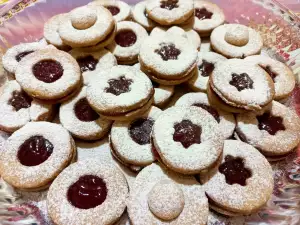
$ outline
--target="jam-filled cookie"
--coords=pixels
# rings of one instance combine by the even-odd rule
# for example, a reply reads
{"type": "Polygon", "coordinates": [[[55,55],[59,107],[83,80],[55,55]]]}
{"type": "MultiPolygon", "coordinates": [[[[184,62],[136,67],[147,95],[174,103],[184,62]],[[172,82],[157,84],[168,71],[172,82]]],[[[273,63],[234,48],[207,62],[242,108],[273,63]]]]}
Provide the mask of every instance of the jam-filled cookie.
{"type": "Polygon", "coordinates": [[[218,123],[212,115],[200,107],[193,106],[189,107],[185,106],[175,106],[164,111],[160,117],[155,122],[152,135],[154,146],[160,156],[161,160],[165,164],[171,169],[177,172],[185,174],[197,174],[211,167],[218,159],[222,153],[223,143],[223,137],[220,132],[218,123]]]}
{"type": "Polygon", "coordinates": [[[152,37],[147,38],[141,48],[140,52],[139,59],[141,66],[141,70],[149,76],[151,80],[161,84],[168,85],[176,85],[185,82],[193,76],[197,71],[197,51],[187,40],[187,39],[181,36],[166,32],[165,35],[160,35],[152,37]]]}
{"type": "Polygon", "coordinates": [[[141,1],[134,6],[132,10],[132,18],[135,22],[140,24],[142,26],[148,31],[151,31],[157,24],[156,22],[149,18],[147,13],[146,10],[147,1],[141,1]]]}
{"type": "Polygon", "coordinates": [[[215,4],[207,1],[194,1],[195,13],[194,17],[195,16],[194,20],[193,29],[198,32],[201,36],[205,37],[210,36],[211,32],[217,27],[225,23],[225,16],[223,10],[215,4]]]}
{"type": "Polygon", "coordinates": [[[58,31],[60,36],[64,43],[74,48],[84,47],[88,47],[98,45],[102,42],[104,42],[110,37],[111,33],[115,28],[115,21],[112,16],[110,12],[105,8],[99,5],[88,5],[73,9],[66,17],[65,15],[64,20],[60,23],[58,31]]]}
{"type": "Polygon", "coordinates": [[[207,223],[208,215],[208,202],[202,187],[197,182],[193,177],[180,175],[166,169],[158,164],[151,164],[139,173],[134,183],[134,187],[130,193],[128,204],[128,213],[132,224],[140,225],[147,224],[177,224],[186,225],[195,224],[204,225],[207,223]]]}
{"type": "Polygon", "coordinates": [[[25,60],[20,62],[15,74],[17,82],[18,82],[27,94],[35,98],[57,102],[66,97],[69,96],[80,88],[81,84],[81,73],[78,64],[74,58],[66,52],[57,50],[48,49],[34,52],[27,56],[25,60]]]}
{"type": "Polygon", "coordinates": [[[250,56],[245,59],[247,61],[252,62],[262,67],[271,77],[274,82],[275,88],[275,95],[274,99],[277,100],[281,100],[287,98],[291,94],[295,87],[296,82],[295,81],[295,76],[290,68],[283,63],[268,57],[266,56],[258,55],[256,56],[250,56]]]}
{"type": "Polygon", "coordinates": [[[74,224],[78,225],[95,224],[113,224],[119,220],[126,208],[126,200],[128,193],[128,188],[126,180],[123,174],[118,168],[111,164],[92,159],[87,159],[74,164],[73,164],[63,171],[51,185],[47,197],[47,206],[49,215],[56,225],[61,225],[74,224]]]}
{"type": "Polygon", "coordinates": [[[211,37],[211,45],[214,51],[223,55],[228,58],[244,58],[248,56],[253,55],[259,54],[263,46],[263,42],[262,38],[258,32],[251,28],[240,24],[226,24],[220,26],[213,30],[211,37]]]}
{"type": "Polygon", "coordinates": [[[273,101],[270,107],[260,112],[243,114],[237,116],[237,132],[240,138],[244,141],[252,145],[261,151],[267,158],[271,160],[275,160],[283,158],[297,147],[300,141],[300,135],[299,137],[300,127],[300,121],[298,117],[292,110],[281,104],[275,101],[273,101]]]}
{"type": "Polygon", "coordinates": [[[151,134],[153,125],[156,120],[160,115],[162,111],[160,109],[153,106],[143,115],[133,120],[124,122],[119,122],[117,121],[113,124],[110,137],[110,142],[111,150],[116,157],[126,164],[133,165],[141,167],[145,167],[155,161],[155,158],[152,152],[153,146],[151,142],[151,134]]]}
{"type": "Polygon", "coordinates": [[[91,80],[92,80],[94,76],[96,76],[104,70],[105,70],[117,65],[117,61],[113,54],[110,52],[104,49],[96,51],[91,52],[87,52],[81,51],[78,49],[74,49],[69,52],[69,54],[70,54],[75,58],[80,67],[83,79],[83,84],[88,85],[91,80]]]}
{"type": "Polygon", "coordinates": [[[193,91],[198,92],[207,92],[207,89],[209,78],[211,74],[215,67],[215,64],[221,61],[223,61],[227,59],[223,56],[213,52],[199,52],[198,55],[198,73],[188,81],[188,85],[193,91]]]}
{"type": "Polygon", "coordinates": [[[140,25],[136,23],[129,21],[122,21],[117,24],[117,29],[115,38],[113,42],[107,47],[115,56],[120,64],[125,64],[130,65],[134,64],[138,62],[138,57],[140,50],[141,46],[146,38],[148,37],[148,34],[146,30],[140,25]]]}
{"type": "Polygon", "coordinates": [[[109,131],[112,123],[112,121],[107,120],[100,117],[91,107],[88,102],[86,98],[86,87],[83,87],[80,93],[76,96],[68,101],[63,103],[60,107],[59,114],[59,118],[61,123],[74,137],[85,140],[95,140],[100,139],[106,135],[109,131]]]}
{"type": "Polygon", "coordinates": [[[104,118],[115,120],[130,120],[146,112],[150,107],[153,101],[154,90],[151,81],[146,75],[136,68],[128,66],[114,66],[110,70],[104,71],[104,76],[100,76],[91,83],[87,90],[87,99],[90,105],[104,118]]]}
{"type": "Polygon", "coordinates": [[[151,1],[147,1],[146,8],[146,12],[151,19],[162,25],[166,26],[186,23],[194,14],[194,2],[191,0],[149,0],[151,1]]]}
{"type": "MultiPolygon", "coordinates": [[[[269,104],[273,99],[275,92],[274,84],[270,76],[262,68],[258,66],[240,59],[230,59],[216,64],[214,69],[210,77],[210,90],[208,90],[209,97],[212,101],[214,96],[210,96],[212,92],[214,94],[220,99],[216,99],[223,103],[215,106],[222,109],[224,104],[229,106],[223,110],[234,112],[240,112],[240,110],[259,110],[269,104]]],[[[211,103],[215,105],[213,100],[211,103]]]]}
{"type": "Polygon", "coordinates": [[[230,216],[235,216],[248,215],[258,211],[261,207],[265,205],[272,195],[274,182],[272,168],[264,156],[252,146],[242,142],[233,140],[226,140],[224,146],[221,165],[217,166],[214,173],[204,186],[206,194],[208,198],[210,208],[222,214],[230,216]]]}
{"type": "Polygon", "coordinates": [[[33,99],[29,96],[23,91],[18,83],[14,80],[12,81],[8,81],[4,89],[3,93],[0,97],[0,129],[7,132],[13,132],[18,129],[22,127],[27,123],[31,121],[44,121],[52,119],[55,111],[53,106],[49,104],[43,103],[40,101],[33,99]]]}
{"type": "Polygon", "coordinates": [[[224,139],[230,138],[233,134],[236,126],[236,121],[234,115],[231,113],[226,112],[215,108],[210,105],[207,95],[203,93],[188,93],[183,96],[176,102],[176,106],[187,106],[185,107],[195,106],[199,107],[205,110],[211,114],[219,124],[220,127],[220,131],[223,135],[224,139]]]}
{"type": "Polygon", "coordinates": [[[72,162],[73,158],[76,154],[76,148],[73,140],[68,131],[60,125],[47,122],[29,122],[23,127],[11,135],[5,143],[5,150],[1,156],[1,175],[4,180],[11,185],[17,188],[29,191],[42,189],[48,187],[50,183],[62,170],[72,162]]]}

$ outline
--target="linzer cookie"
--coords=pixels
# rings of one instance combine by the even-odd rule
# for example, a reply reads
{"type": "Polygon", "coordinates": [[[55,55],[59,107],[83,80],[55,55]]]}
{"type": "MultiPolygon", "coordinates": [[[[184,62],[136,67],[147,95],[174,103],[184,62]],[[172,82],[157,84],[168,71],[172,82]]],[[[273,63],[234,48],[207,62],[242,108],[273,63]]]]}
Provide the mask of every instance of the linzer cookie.
{"type": "Polygon", "coordinates": [[[104,72],[105,76],[100,76],[91,83],[87,90],[87,99],[92,108],[100,114],[104,118],[115,120],[130,120],[142,114],[148,110],[152,104],[153,100],[154,90],[150,80],[145,74],[133,67],[127,66],[116,66],[111,69],[104,72]]]}
{"type": "Polygon", "coordinates": [[[268,105],[273,100],[275,92],[273,80],[263,69],[258,66],[240,59],[231,59],[216,64],[210,78],[210,90],[208,90],[208,95],[212,104],[226,111],[235,112],[241,112],[244,110],[259,110],[268,105]]]}
{"type": "Polygon", "coordinates": [[[214,51],[218,53],[223,55],[228,58],[244,58],[248,56],[253,55],[259,54],[263,46],[263,42],[262,38],[258,32],[251,28],[240,24],[226,24],[218,27],[212,32],[211,37],[211,45],[214,51]]]}
{"type": "Polygon", "coordinates": [[[219,124],[220,130],[220,131],[223,135],[224,139],[230,138],[233,134],[236,126],[236,121],[234,115],[231,113],[226,112],[215,108],[210,105],[207,95],[203,93],[188,93],[183,96],[176,102],[176,106],[187,106],[185,107],[195,106],[199,107],[205,110],[211,114],[219,124]]]}
{"type": "Polygon", "coordinates": [[[193,91],[198,92],[207,92],[207,90],[209,78],[215,67],[215,64],[221,61],[223,61],[227,59],[223,56],[213,52],[199,52],[198,55],[198,73],[194,76],[188,81],[188,85],[193,91]]]}
{"type": "Polygon", "coordinates": [[[155,122],[152,135],[155,148],[159,154],[162,161],[165,164],[171,169],[177,172],[185,174],[196,174],[206,170],[216,163],[222,152],[223,144],[223,138],[220,132],[218,123],[212,115],[202,108],[194,106],[189,107],[185,106],[177,106],[165,110],[159,118],[155,122]]]}
{"type": "Polygon", "coordinates": [[[148,31],[150,31],[156,26],[156,22],[149,18],[147,13],[146,10],[147,1],[141,1],[134,6],[132,10],[132,18],[135,22],[140,24],[142,26],[148,31]]]}
{"type": "Polygon", "coordinates": [[[300,124],[299,117],[291,110],[285,106],[275,101],[273,101],[270,107],[260,112],[243,114],[237,116],[237,132],[240,138],[244,141],[252,145],[261,151],[268,159],[273,161],[278,160],[283,158],[293,151],[298,145],[300,141],[300,135],[299,137],[300,128],[300,124]]]}
{"type": "Polygon", "coordinates": [[[136,23],[129,21],[125,21],[117,23],[117,28],[116,35],[114,40],[107,48],[114,54],[117,59],[119,64],[126,64],[130,65],[134,64],[138,62],[138,57],[140,50],[141,46],[146,38],[148,37],[148,33],[147,32],[143,27],[136,23]]]}
{"type": "Polygon", "coordinates": [[[222,160],[221,164],[217,167],[215,172],[209,180],[204,186],[206,194],[208,198],[210,208],[222,214],[230,216],[237,216],[248,215],[257,212],[261,207],[265,205],[270,198],[272,194],[274,182],[272,168],[264,156],[252,146],[242,142],[233,140],[226,140],[224,146],[222,160]]]}
{"type": "Polygon", "coordinates": [[[61,125],[45,122],[30,122],[9,137],[5,144],[5,151],[2,152],[1,157],[1,175],[4,180],[11,185],[19,189],[23,189],[29,191],[33,191],[47,188],[49,185],[61,171],[71,163],[76,154],[76,148],[73,140],[68,131],[64,129],[61,125]]]}
{"type": "Polygon", "coordinates": [[[139,173],[135,181],[127,203],[129,217],[132,224],[142,225],[143,224],[176,224],[187,225],[194,224],[205,225],[207,222],[209,212],[207,199],[202,188],[193,177],[180,175],[170,171],[158,164],[151,164],[139,173]]]}
{"type": "Polygon", "coordinates": [[[119,220],[126,208],[126,199],[128,195],[128,187],[125,177],[119,169],[110,163],[101,162],[92,159],[88,159],[74,164],[70,166],[62,172],[52,184],[47,195],[47,206],[49,215],[55,224],[60,225],[77,224],[75,225],[98,224],[113,224],[119,220]]]}
{"type": "Polygon", "coordinates": [[[55,111],[52,105],[44,103],[40,101],[33,99],[24,92],[16,81],[8,81],[5,86],[4,90],[0,98],[0,129],[7,132],[13,132],[22,127],[27,123],[31,121],[44,121],[52,119],[55,111]]]}

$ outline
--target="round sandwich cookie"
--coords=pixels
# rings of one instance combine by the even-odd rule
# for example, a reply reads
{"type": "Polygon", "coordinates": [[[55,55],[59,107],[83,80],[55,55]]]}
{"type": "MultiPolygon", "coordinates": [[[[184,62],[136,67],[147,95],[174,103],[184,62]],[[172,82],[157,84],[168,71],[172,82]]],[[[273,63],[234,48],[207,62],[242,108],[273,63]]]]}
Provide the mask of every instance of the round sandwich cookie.
{"type": "Polygon", "coordinates": [[[141,1],[134,6],[132,10],[132,17],[133,21],[134,21],[142,26],[148,31],[150,32],[157,24],[156,22],[149,18],[147,13],[146,10],[147,1],[141,1]]]}
{"type": "Polygon", "coordinates": [[[255,56],[250,56],[245,59],[246,61],[255,63],[256,64],[263,68],[271,77],[274,82],[275,88],[275,95],[274,99],[277,100],[281,100],[285,99],[290,96],[296,85],[295,76],[290,68],[283,63],[268,57],[266,56],[259,55],[255,56]]]}
{"type": "Polygon", "coordinates": [[[140,25],[136,23],[129,21],[122,21],[117,24],[117,28],[116,35],[114,40],[107,48],[114,54],[117,59],[119,64],[131,65],[137,63],[138,61],[138,57],[140,50],[141,46],[144,41],[148,36],[148,34],[146,30],[140,25]]]}
{"type": "Polygon", "coordinates": [[[210,76],[215,67],[215,64],[221,61],[225,61],[226,59],[225,57],[216,53],[212,52],[199,52],[198,55],[198,73],[187,82],[188,86],[193,90],[191,91],[200,92],[207,92],[207,90],[209,79],[210,76]]]}
{"type": "Polygon", "coordinates": [[[69,52],[69,54],[70,54],[75,58],[80,67],[83,79],[83,81],[84,85],[88,85],[91,80],[92,80],[94,76],[96,76],[102,72],[102,71],[110,68],[117,65],[117,61],[113,54],[112,53],[105,49],[99,50],[100,51],[88,52],[81,51],[78,49],[74,49],[69,52]]]}
{"type": "Polygon", "coordinates": [[[83,87],[79,94],[74,97],[68,101],[63,103],[60,107],[59,114],[59,119],[61,123],[74,137],[85,140],[97,140],[103,138],[110,130],[112,123],[113,122],[100,117],[91,107],[88,102],[86,98],[86,87],[83,87]]]}
{"type": "Polygon", "coordinates": [[[252,145],[261,151],[268,159],[273,161],[282,159],[294,150],[298,145],[300,141],[300,135],[299,137],[300,127],[300,121],[298,116],[292,110],[281,104],[279,102],[273,101],[271,105],[267,109],[260,112],[243,114],[237,116],[237,132],[240,138],[244,141],[252,145]]]}
{"type": "Polygon", "coordinates": [[[146,75],[136,68],[129,66],[116,66],[104,72],[105,76],[100,76],[91,83],[87,90],[87,99],[92,108],[104,118],[112,120],[130,120],[142,114],[148,110],[152,104],[153,100],[154,90],[151,81],[146,75]]]}
{"type": "Polygon", "coordinates": [[[215,108],[210,105],[207,95],[203,93],[188,93],[183,96],[176,102],[176,106],[187,106],[185,107],[195,106],[199,107],[205,110],[211,114],[219,124],[221,134],[223,134],[223,138],[226,139],[232,137],[233,134],[235,130],[236,124],[236,120],[233,114],[215,108]]]}
{"type": "Polygon", "coordinates": [[[89,5],[76,8],[69,12],[67,16],[64,17],[64,21],[60,23],[58,31],[60,36],[64,43],[74,48],[87,47],[98,45],[102,42],[106,42],[106,40],[110,37],[111,33],[115,28],[115,21],[112,16],[110,12],[105,8],[99,5],[89,5]]]}
{"type": "Polygon", "coordinates": [[[218,123],[212,115],[200,107],[193,106],[189,107],[185,106],[176,106],[165,110],[155,122],[153,128],[152,137],[154,146],[164,164],[171,169],[182,174],[196,174],[205,171],[215,164],[221,155],[224,141],[218,123]]]}
{"type": "Polygon", "coordinates": [[[69,96],[81,87],[81,73],[78,64],[74,58],[66,52],[57,50],[45,49],[33,53],[26,57],[26,60],[22,61],[16,71],[16,79],[26,93],[32,97],[48,101],[58,102],[63,99],[69,96]]]}
{"type": "Polygon", "coordinates": [[[1,162],[0,166],[2,178],[11,185],[16,188],[28,191],[37,191],[47,188],[60,172],[72,162],[76,156],[76,147],[74,142],[68,131],[60,125],[47,122],[29,122],[23,127],[11,135],[5,143],[5,150],[1,155],[1,162]]]}
{"type": "Polygon", "coordinates": [[[244,58],[248,56],[259,54],[263,46],[263,42],[262,38],[258,32],[251,28],[240,24],[226,24],[220,26],[213,30],[210,38],[212,47],[214,51],[218,53],[223,55],[228,58],[244,58]]]}
{"type": "Polygon", "coordinates": [[[148,0],[146,6],[146,13],[147,13],[149,18],[150,18],[161,25],[166,26],[185,23],[190,20],[190,19],[194,14],[194,2],[191,0],[148,0]]]}
{"type": "Polygon", "coordinates": [[[88,4],[89,6],[100,5],[101,5],[110,11],[112,15],[116,22],[122,22],[120,21],[130,20],[131,16],[131,7],[126,3],[122,1],[114,0],[115,1],[107,0],[96,0],[98,1],[94,1],[88,4]]]}
{"type": "Polygon", "coordinates": [[[232,140],[226,140],[224,146],[223,155],[221,164],[216,168],[215,172],[209,180],[204,184],[205,191],[208,198],[210,208],[222,214],[229,216],[236,216],[249,215],[256,212],[265,205],[272,195],[274,183],[273,176],[273,172],[271,166],[263,155],[253,147],[243,142],[232,140]]]}
{"type": "Polygon", "coordinates": [[[199,33],[201,37],[208,37],[215,28],[225,23],[225,16],[223,10],[215,4],[207,1],[203,1],[199,0],[198,1],[194,1],[194,5],[195,11],[193,29],[199,33]]]}
{"type": "Polygon", "coordinates": [[[13,81],[8,81],[5,85],[4,90],[0,98],[0,130],[7,132],[13,132],[24,126],[26,124],[31,121],[47,121],[51,120],[54,116],[55,109],[52,105],[44,103],[40,101],[33,99],[24,92],[16,81],[12,80],[13,81]]]}
{"type": "Polygon", "coordinates": [[[47,206],[49,215],[55,224],[60,225],[74,224],[78,225],[95,224],[113,224],[119,220],[126,208],[126,199],[128,195],[128,186],[125,178],[122,172],[115,166],[110,163],[99,162],[99,160],[87,159],[73,164],[63,171],[51,185],[47,197],[47,206]]]}
{"type": "Polygon", "coordinates": [[[158,164],[152,164],[141,171],[136,178],[127,204],[129,217],[132,224],[140,225],[149,224],[176,224],[187,225],[194,224],[205,225],[207,222],[209,212],[207,199],[202,188],[192,176],[183,176],[168,170],[158,164]]]}
{"type": "MultiPolygon", "coordinates": [[[[271,77],[260,67],[258,66],[240,59],[231,59],[215,64],[215,68],[211,74],[209,82],[211,90],[208,91],[208,95],[211,96],[211,91],[218,96],[223,105],[230,105],[224,111],[239,112],[238,109],[245,110],[260,110],[267,105],[273,100],[275,92],[274,84],[271,77]]],[[[222,108],[222,104],[218,107],[222,108]]]]}

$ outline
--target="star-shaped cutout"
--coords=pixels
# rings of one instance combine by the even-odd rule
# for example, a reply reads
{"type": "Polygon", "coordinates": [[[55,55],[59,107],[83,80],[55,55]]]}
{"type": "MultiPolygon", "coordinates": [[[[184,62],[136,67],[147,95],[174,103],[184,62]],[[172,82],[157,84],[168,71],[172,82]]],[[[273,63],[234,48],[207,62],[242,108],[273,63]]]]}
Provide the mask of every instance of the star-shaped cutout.
{"type": "Polygon", "coordinates": [[[194,124],[189,120],[183,120],[182,122],[175,124],[174,128],[175,130],[174,134],[173,135],[173,140],[177,142],[181,142],[181,143],[186,149],[190,147],[191,145],[196,144],[200,144],[201,142],[201,138],[202,128],[199,126],[194,124]]]}
{"type": "Polygon", "coordinates": [[[281,117],[272,116],[270,113],[264,113],[263,115],[259,116],[257,116],[259,130],[265,130],[271,135],[275,135],[278,131],[283,130],[284,132],[285,128],[285,127],[283,123],[283,118],[281,117]]]}
{"type": "Polygon", "coordinates": [[[149,118],[145,119],[139,119],[135,121],[130,125],[129,132],[132,139],[137,143],[141,145],[145,145],[150,143],[151,134],[153,125],[154,125],[154,120],[150,119],[152,118],[149,118]]]}
{"type": "Polygon", "coordinates": [[[12,94],[12,98],[7,102],[12,106],[13,106],[16,111],[18,111],[23,108],[29,108],[31,106],[32,98],[26,94],[26,93],[22,91],[23,92],[14,91],[12,94]]]}
{"type": "Polygon", "coordinates": [[[122,76],[117,79],[111,79],[108,81],[109,87],[104,90],[108,93],[109,93],[113,94],[117,96],[121,95],[121,94],[129,92],[131,90],[130,87],[130,85],[134,82],[130,79],[126,79],[125,76],[122,76]]]}
{"type": "Polygon", "coordinates": [[[252,79],[251,79],[247,73],[238,74],[234,73],[232,75],[232,80],[228,83],[231,83],[229,84],[235,87],[240,91],[247,89],[253,89],[253,83],[254,83],[252,79]]]}
{"type": "Polygon", "coordinates": [[[80,67],[81,71],[81,72],[90,71],[94,71],[98,62],[99,61],[95,59],[92,55],[88,55],[88,56],[78,58],[77,61],[80,67]]]}
{"type": "Polygon", "coordinates": [[[165,1],[161,1],[161,3],[160,7],[166,9],[171,10],[175,8],[178,8],[179,7],[177,3],[178,3],[178,0],[163,0],[165,1]]]}
{"type": "Polygon", "coordinates": [[[210,12],[205,8],[196,8],[195,11],[195,15],[199,20],[210,19],[211,19],[211,18],[213,14],[214,13],[210,12]]]}
{"type": "Polygon", "coordinates": [[[180,56],[181,51],[175,47],[175,45],[171,43],[167,44],[168,43],[164,43],[160,44],[161,48],[156,50],[155,49],[155,53],[159,54],[165,62],[166,61],[170,60],[174,60],[178,59],[179,54],[180,56]]]}
{"type": "Polygon", "coordinates": [[[207,77],[211,74],[215,67],[214,68],[214,64],[209,62],[205,60],[203,60],[203,63],[198,67],[201,74],[201,76],[206,77],[207,77]]]}

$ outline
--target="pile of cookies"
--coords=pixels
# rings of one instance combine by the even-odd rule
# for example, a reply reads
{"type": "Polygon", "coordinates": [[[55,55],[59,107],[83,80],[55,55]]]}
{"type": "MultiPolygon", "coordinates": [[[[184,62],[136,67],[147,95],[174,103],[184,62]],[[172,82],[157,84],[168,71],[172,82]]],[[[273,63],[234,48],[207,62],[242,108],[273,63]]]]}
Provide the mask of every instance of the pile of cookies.
{"type": "Polygon", "coordinates": [[[294,151],[300,141],[300,120],[294,112],[283,104],[291,94],[296,84],[294,74],[285,64],[260,54],[264,43],[260,34],[251,28],[238,24],[226,24],[223,10],[211,2],[196,0],[146,0],[132,7],[121,1],[98,0],[64,14],[54,16],[44,25],[44,38],[41,42],[20,44],[8,49],[2,60],[8,79],[0,98],[0,129],[11,134],[1,151],[0,168],[1,177],[13,187],[26,191],[38,191],[49,188],[47,199],[48,212],[54,223],[59,225],[74,224],[117,224],[124,213],[128,224],[207,224],[209,208],[227,216],[249,215],[258,211],[271,197],[273,189],[273,172],[269,161],[281,160],[294,151]],[[107,137],[109,141],[110,151],[115,163],[102,159],[89,159],[77,162],[76,138],[86,141],[95,141],[107,137]],[[129,189],[123,168],[134,172],[136,179],[129,189]],[[60,120],[51,122],[57,116],[60,120]]]}

